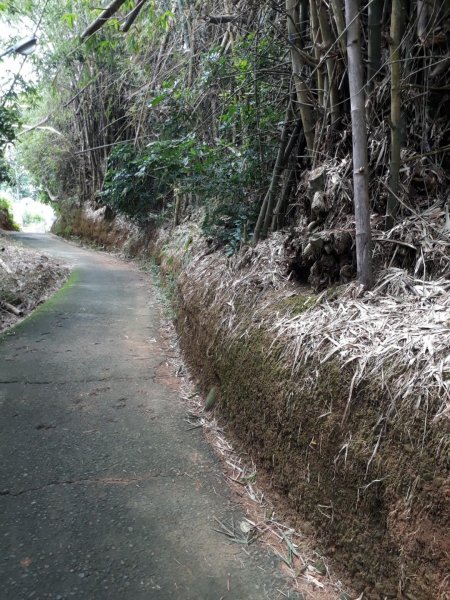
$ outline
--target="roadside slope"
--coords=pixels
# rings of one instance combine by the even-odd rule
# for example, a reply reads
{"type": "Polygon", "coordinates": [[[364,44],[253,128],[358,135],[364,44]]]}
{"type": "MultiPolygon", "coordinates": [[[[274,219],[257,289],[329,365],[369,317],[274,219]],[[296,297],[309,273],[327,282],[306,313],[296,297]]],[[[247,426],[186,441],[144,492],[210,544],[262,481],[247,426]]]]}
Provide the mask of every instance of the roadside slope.
{"type": "Polygon", "coordinates": [[[280,234],[231,258],[212,250],[191,223],[174,230],[161,230],[155,251],[176,304],[178,330],[186,358],[206,393],[214,386],[219,396],[217,412],[227,430],[266,473],[272,487],[283,495],[298,520],[309,519],[329,554],[333,553],[364,597],[372,599],[403,597],[425,600],[449,598],[450,590],[448,575],[450,512],[449,494],[450,404],[450,280],[423,282],[396,268],[380,273],[375,291],[361,298],[356,284],[332,288],[319,295],[289,279],[289,254],[280,234]]]}

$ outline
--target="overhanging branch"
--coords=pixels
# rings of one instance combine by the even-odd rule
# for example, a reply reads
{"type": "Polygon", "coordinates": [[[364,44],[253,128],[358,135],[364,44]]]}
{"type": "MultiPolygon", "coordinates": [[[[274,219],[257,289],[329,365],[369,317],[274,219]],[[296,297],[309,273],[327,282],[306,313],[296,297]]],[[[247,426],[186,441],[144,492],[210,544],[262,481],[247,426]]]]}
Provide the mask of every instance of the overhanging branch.
{"type": "Polygon", "coordinates": [[[104,25],[106,21],[110,19],[125,2],[127,0],[113,0],[103,11],[98,18],[93,21],[85,30],[81,35],[81,41],[84,41],[92,35],[97,31],[104,25]]]}
{"type": "Polygon", "coordinates": [[[125,33],[129,30],[137,18],[140,12],[147,0],[139,0],[136,5],[134,9],[130,12],[126,19],[121,28],[121,31],[125,33]]]}

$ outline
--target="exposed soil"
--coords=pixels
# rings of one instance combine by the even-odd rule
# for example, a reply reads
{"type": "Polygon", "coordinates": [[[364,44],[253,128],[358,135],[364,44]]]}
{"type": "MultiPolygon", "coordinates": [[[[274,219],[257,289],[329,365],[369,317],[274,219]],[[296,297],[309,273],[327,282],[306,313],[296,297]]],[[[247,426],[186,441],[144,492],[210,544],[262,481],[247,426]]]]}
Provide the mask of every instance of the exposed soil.
{"type": "Polygon", "coordinates": [[[40,304],[56,292],[69,276],[69,269],[58,261],[39,253],[25,248],[18,242],[13,239],[10,235],[0,232],[0,332],[13,326],[40,304]]]}

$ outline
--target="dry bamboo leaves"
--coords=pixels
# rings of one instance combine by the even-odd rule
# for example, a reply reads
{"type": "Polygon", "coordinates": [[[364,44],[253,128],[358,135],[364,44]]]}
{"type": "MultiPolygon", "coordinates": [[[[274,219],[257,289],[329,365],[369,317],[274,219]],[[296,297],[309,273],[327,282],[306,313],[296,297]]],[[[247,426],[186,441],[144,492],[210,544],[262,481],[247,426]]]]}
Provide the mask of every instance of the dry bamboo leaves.
{"type": "MultiPolygon", "coordinates": [[[[360,288],[354,283],[340,287],[332,299],[327,291],[317,296],[306,287],[300,288],[288,279],[284,241],[282,234],[275,234],[272,238],[229,259],[218,252],[206,255],[206,243],[196,241],[191,247],[192,254],[180,279],[186,299],[203,289],[205,306],[223,317],[218,328],[228,330],[227,338],[240,338],[257,329],[269,330],[275,342],[267,352],[283,347],[280,360],[296,372],[308,364],[320,364],[337,357],[343,367],[349,364],[354,371],[352,387],[349,391],[349,411],[362,383],[377,381],[386,403],[379,408],[382,414],[416,413],[425,419],[436,420],[450,416],[450,280],[443,277],[431,280],[408,274],[405,270],[389,266],[378,272],[373,290],[361,297],[360,288]],[[289,298],[310,298],[298,315],[281,308],[289,305],[289,298]]],[[[196,238],[198,234],[188,224],[179,228],[178,235],[196,238]]],[[[442,237],[442,260],[450,261],[448,236],[442,237]]],[[[186,262],[186,255],[178,250],[180,265],[186,262]]],[[[173,240],[173,248],[184,248],[183,244],[173,240]]],[[[415,227],[425,226],[417,217],[415,227]]],[[[218,334],[211,330],[212,337],[218,334]]],[[[426,226],[432,226],[432,219],[426,226]]]]}

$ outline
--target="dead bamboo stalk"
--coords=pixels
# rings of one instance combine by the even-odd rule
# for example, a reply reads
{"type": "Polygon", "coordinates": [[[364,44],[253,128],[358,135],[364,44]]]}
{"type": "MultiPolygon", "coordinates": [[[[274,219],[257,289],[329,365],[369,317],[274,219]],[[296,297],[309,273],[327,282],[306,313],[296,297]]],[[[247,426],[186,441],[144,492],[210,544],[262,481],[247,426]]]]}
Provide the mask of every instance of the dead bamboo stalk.
{"type": "Polygon", "coordinates": [[[23,311],[20,310],[16,308],[16,307],[5,301],[0,301],[0,307],[1,305],[4,309],[18,317],[23,316],[23,311]]]}

